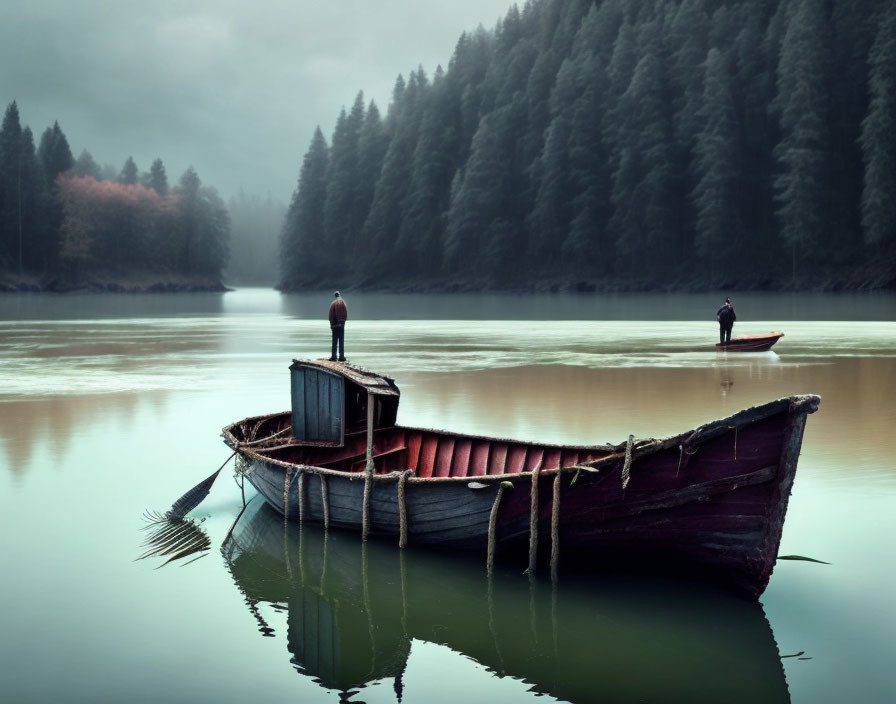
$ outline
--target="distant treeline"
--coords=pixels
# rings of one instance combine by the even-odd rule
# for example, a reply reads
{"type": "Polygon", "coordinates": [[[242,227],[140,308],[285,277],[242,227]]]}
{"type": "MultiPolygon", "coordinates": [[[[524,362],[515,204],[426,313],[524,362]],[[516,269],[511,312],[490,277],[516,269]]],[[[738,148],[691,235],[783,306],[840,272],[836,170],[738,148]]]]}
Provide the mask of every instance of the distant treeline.
{"type": "Polygon", "coordinates": [[[0,272],[18,285],[33,279],[39,288],[65,289],[90,283],[128,288],[132,282],[160,287],[219,286],[228,255],[229,213],[214,189],[203,186],[193,167],[188,168],[175,188],[170,188],[162,159],[155,159],[148,172],[142,174],[130,156],[119,173],[112,167],[100,167],[86,149],[74,160],[66,137],[57,123],[45,131],[36,150],[31,129],[21,125],[16,102],[7,107],[0,132],[0,272]]]}
{"type": "Polygon", "coordinates": [[[522,286],[554,281],[587,287],[687,287],[724,286],[870,287],[893,285],[896,269],[896,2],[885,0],[533,0],[512,8],[491,32],[483,29],[461,36],[447,69],[428,77],[421,68],[397,80],[386,118],[360,94],[349,111],[341,111],[329,146],[318,128],[305,155],[281,240],[281,286],[287,290],[326,283],[341,286],[522,286]]]}

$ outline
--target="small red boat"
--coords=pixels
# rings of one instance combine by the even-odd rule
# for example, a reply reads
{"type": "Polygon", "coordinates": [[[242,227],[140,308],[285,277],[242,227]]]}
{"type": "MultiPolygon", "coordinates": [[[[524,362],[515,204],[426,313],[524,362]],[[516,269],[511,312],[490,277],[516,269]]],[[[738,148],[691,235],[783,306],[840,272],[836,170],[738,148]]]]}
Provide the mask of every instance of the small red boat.
{"type": "Polygon", "coordinates": [[[728,344],[718,343],[715,345],[718,350],[731,351],[747,351],[752,352],[765,351],[771,348],[780,338],[784,336],[783,332],[772,331],[765,333],[748,335],[732,338],[728,344]]]}

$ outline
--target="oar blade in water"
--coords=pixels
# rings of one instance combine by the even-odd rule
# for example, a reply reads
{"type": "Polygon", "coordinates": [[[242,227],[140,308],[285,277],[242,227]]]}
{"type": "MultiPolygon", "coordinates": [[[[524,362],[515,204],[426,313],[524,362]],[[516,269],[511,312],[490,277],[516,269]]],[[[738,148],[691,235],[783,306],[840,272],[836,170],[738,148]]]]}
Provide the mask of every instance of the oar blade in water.
{"type": "Polygon", "coordinates": [[[204,499],[208,494],[212,485],[220,472],[229,461],[233,457],[238,453],[235,449],[231,454],[214,473],[187,492],[177,500],[166,514],[169,521],[175,522],[183,519],[187,513],[197,507],[204,499]]]}
{"type": "Polygon", "coordinates": [[[188,513],[199,505],[209,493],[211,488],[221,469],[217,469],[214,473],[187,492],[176,501],[167,513],[168,520],[182,520],[188,513]]]}

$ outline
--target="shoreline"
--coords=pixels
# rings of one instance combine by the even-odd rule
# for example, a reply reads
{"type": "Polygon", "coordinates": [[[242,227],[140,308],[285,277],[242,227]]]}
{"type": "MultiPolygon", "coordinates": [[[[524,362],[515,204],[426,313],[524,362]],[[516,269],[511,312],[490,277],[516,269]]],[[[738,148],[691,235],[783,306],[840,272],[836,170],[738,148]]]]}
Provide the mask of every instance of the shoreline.
{"type": "Polygon", "coordinates": [[[137,294],[160,293],[222,293],[234,290],[218,280],[192,279],[185,277],[169,277],[161,278],[147,277],[143,279],[108,277],[98,277],[82,281],[68,281],[25,276],[19,277],[0,277],[0,294],[21,294],[25,293],[46,294],[98,293],[137,294]]]}
{"type": "MultiPolygon", "coordinates": [[[[788,293],[867,293],[896,291],[896,281],[858,281],[832,280],[822,283],[803,280],[768,280],[751,284],[741,281],[711,283],[706,281],[678,282],[674,284],[659,284],[640,281],[577,281],[546,279],[541,281],[501,285],[476,281],[408,282],[390,285],[342,284],[342,288],[348,291],[406,294],[445,294],[464,293],[519,294],[626,294],[643,293],[666,294],[689,293],[711,293],[725,290],[788,293]]],[[[303,293],[327,290],[334,287],[333,282],[315,282],[300,286],[272,286],[282,293],[303,293]]]]}
{"type": "MultiPolygon", "coordinates": [[[[788,293],[867,293],[896,292],[896,266],[875,271],[852,272],[851,276],[817,272],[796,277],[784,276],[750,280],[733,277],[725,281],[713,282],[698,278],[686,279],[661,284],[644,280],[625,278],[569,278],[561,276],[545,276],[536,280],[494,282],[485,277],[406,280],[400,283],[378,284],[369,280],[354,282],[348,272],[339,287],[350,291],[402,294],[456,294],[479,293],[502,294],[621,294],[652,293],[656,294],[705,293],[727,290],[788,293]]],[[[74,293],[224,293],[247,284],[225,284],[219,279],[194,278],[186,276],[134,276],[96,275],[87,279],[76,281],[32,275],[15,275],[0,273],[0,294],[35,293],[69,294],[74,293]]],[[[255,286],[269,287],[282,293],[309,293],[334,288],[334,281],[308,281],[299,285],[251,284],[255,286]]]]}

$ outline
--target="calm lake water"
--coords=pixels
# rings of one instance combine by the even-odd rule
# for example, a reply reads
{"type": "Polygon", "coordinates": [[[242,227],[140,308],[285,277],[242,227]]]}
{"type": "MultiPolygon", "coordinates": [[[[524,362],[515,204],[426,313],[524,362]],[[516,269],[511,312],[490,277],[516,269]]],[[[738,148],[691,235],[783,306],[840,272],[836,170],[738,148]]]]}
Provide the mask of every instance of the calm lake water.
{"type": "Polygon", "coordinates": [[[351,361],[394,377],[402,390],[399,423],[563,443],[598,443],[672,434],[760,402],[795,393],[820,393],[821,411],[810,416],[780,551],[830,562],[780,561],[759,605],[696,584],[612,575],[530,585],[515,565],[503,565],[490,583],[480,562],[373,542],[363,547],[356,535],[285,525],[255,499],[224,542],[243,503],[229,465],[195,515],[212,547],[197,560],[147,556],[145,510],[163,510],[227,458],[219,430],[236,419],[289,408],[288,367],[292,358],[329,356],[329,331],[324,316],[331,294],[284,296],[270,290],[244,289],[220,295],[0,296],[0,565],[0,697],[8,702],[458,702],[892,702],[896,697],[893,663],[896,624],[896,295],[732,294],[739,318],[734,335],[778,329],[787,334],[770,353],[716,353],[718,295],[401,296],[348,293],[347,356],[351,361]]]}

